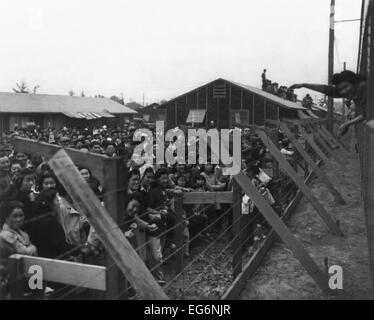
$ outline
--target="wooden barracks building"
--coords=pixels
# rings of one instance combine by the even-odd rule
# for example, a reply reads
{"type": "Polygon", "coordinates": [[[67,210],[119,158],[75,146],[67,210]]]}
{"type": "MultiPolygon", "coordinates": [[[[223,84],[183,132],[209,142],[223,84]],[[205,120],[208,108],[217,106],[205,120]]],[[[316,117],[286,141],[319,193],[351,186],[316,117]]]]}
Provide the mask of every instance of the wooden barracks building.
{"type": "Polygon", "coordinates": [[[198,127],[203,126],[207,126],[213,121],[215,126],[219,128],[229,128],[237,123],[241,125],[264,125],[266,119],[272,120],[310,118],[315,116],[312,112],[301,106],[301,104],[286,100],[257,88],[221,79],[216,80],[177,97],[163,104],[157,108],[166,109],[166,128],[172,128],[178,126],[184,126],[193,124],[198,127]]]}
{"type": "Polygon", "coordinates": [[[35,124],[43,128],[54,127],[52,128],[59,129],[65,126],[74,127],[112,125],[120,124],[132,118],[137,112],[118,103],[110,99],[104,98],[96,98],[39,94],[8,93],[0,92],[0,132],[12,131],[16,125],[20,128],[35,124]]]}

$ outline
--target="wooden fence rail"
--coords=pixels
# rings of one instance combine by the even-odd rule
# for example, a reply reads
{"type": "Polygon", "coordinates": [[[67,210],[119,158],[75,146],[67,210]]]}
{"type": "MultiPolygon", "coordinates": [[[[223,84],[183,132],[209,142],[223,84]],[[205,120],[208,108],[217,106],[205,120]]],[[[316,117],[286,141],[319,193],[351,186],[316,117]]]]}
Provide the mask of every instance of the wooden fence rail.
{"type": "Polygon", "coordinates": [[[11,285],[10,289],[13,299],[22,299],[24,292],[24,281],[35,273],[33,272],[30,273],[30,268],[36,266],[41,268],[42,282],[46,281],[85,288],[102,291],[106,291],[107,287],[106,282],[106,268],[101,266],[97,266],[67,261],[50,259],[20,255],[13,255],[10,257],[11,277],[10,281],[11,285]]]}

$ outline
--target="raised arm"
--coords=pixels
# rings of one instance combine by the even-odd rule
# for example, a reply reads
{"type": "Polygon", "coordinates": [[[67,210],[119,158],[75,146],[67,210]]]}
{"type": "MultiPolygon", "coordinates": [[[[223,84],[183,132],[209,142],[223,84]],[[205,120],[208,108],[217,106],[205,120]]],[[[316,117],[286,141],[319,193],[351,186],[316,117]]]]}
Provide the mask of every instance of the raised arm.
{"type": "Polygon", "coordinates": [[[297,89],[304,88],[319,92],[328,96],[336,98],[340,98],[343,96],[341,96],[336,88],[337,87],[319,84],[314,84],[302,83],[300,84],[296,84],[292,85],[289,89],[297,89]]]}

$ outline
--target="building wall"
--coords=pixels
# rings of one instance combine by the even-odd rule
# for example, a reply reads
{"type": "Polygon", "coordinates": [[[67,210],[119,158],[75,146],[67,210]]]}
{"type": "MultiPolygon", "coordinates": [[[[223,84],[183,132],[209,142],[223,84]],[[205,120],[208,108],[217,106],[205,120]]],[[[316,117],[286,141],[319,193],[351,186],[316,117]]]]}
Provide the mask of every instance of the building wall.
{"type": "Polygon", "coordinates": [[[227,82],[221,80],[209,84],[203,87],[181,96],[176,99],[165,104],[167,119],[167,128],[185,125],[190,110],[195,109],[207,109],[205,125],[209,125],[210,121],[214,121],[215,126],[222,128],[230,128],[236,111],[243,111],[249,125],[265,125],[265,119],[278,120],[282,118],[297,118],[297,111],[283,108],[259,95],[250,92],[244,89],[227,82]],[[214,89],[216,85],[225,86],[226,95],[220,98],[214,97],[214,89]]]}

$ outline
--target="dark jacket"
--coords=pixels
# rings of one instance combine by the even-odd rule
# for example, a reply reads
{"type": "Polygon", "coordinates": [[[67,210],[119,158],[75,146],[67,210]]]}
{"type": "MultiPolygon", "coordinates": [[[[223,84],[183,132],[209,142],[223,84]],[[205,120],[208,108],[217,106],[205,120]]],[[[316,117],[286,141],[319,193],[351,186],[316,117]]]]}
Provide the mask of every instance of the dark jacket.
{"type": "Polygon", "coordinates": [[[37,222],[32,224],[32,228],[30,228],[30,238],[33,244],[37,247],[39,256],[42,257],[54,259],[58,257],[61,258],[65,257],[79,254],[79,250],[77,250],[76,246],[67,243],[64,231],[55,216],[54,217],[52,212],[49,213],[45,213],[39,216],[37,222]]]}

